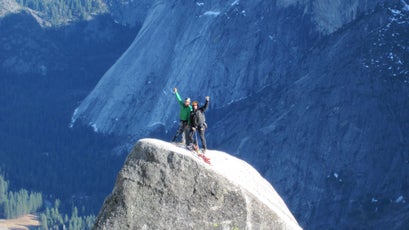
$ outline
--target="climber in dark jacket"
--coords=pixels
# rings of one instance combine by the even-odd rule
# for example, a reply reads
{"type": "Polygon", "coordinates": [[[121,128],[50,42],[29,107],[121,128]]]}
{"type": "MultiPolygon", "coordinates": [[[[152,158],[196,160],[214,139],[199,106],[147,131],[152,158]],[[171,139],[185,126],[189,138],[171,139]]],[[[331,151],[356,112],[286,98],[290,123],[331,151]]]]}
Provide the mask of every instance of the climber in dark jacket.
{"type": "Polygon", "coordinates": [[[188,145],[190,143],[186,140],[188,139],[189,127],[189,123],[190,113],[192,110],[192,108],[190,104],[190,98],[186,98],[183,102],[177,90],[177,88],[174,88],[174,92],[176,96],[176,98],[180,106],[180,115],[179,113],[180,120],[180,124],[178,129],[175,135],[172,140],[172,142],[175,142],[177,138],[182,134],[182,138],[181,142],[184,144],[188,145]]]}
{"type": "Polygon", "coordinates": [[[193,138],[197,130],[199,133],[203,149],[203,152],[205,152],[207,148],[205,136],[205,130],[207,126],[205,118],[205,112],[208,107],[209,103],[209,96],[206,96],[206,101],[204,105],[198,109],[199,105],[200,104],[196,101],[192,102],[192,106],[193,110],[190,113],[190,124],[191,130],[189,134],[189,142],[192,143],[196,144],[198,146],[197,140],[193,138]]]}

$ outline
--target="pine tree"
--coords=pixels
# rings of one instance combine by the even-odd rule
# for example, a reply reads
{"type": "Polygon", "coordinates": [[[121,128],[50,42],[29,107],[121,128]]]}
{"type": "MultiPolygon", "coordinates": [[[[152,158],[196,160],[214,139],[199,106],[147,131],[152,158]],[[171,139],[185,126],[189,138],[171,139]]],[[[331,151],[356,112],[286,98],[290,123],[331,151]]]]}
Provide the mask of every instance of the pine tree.
{"type": "Polygon", "coordinates": [[[0,175],[0,207],[2,207],[2,206],[6,200],[7,196],[8,188],[8,182],[4,180],[3,176],[0,175]]]}
{"type": "Polygon", "coordinates": [[[78,218],[78,210],[75,206],[72,212],[72,215],[69,222],[69,230],[81,230],[82,228],[82,220],[79,216],[78,218]]]}
{"type": "Polygon", "coordinates": [[[95,222],[96,217],[94,216],[96,215],[89,215],[91,216],[86,216],[85,219],[85,225],[86,229],[92,229],[93,226],[95,222]]]}
{"type": "Polygon", "coordinates": [[[5,217],[8,219],[14,216],[16,200],[14,194],[12,192],[8,194],[8,197],[5,203],[5,208],[4,213],[5,211],[5,217]]]}
{"type": "Polygon", "coordinates": [[[48,230],[48,220],[46,214],[42,213],[40,216],[41,224],[41,229],[44,230],[48,230]]]}

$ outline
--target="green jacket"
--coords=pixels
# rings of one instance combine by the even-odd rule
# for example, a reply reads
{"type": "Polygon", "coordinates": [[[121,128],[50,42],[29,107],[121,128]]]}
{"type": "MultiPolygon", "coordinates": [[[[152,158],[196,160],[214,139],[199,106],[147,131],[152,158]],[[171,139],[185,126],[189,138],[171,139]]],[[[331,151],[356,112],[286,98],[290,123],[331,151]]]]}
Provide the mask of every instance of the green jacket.
{"type": "Polygon", "coordinates": [[[189,121],[190,115],[190,111],[191,113],[192,109],[191,105],[187,106],[185,106],[184,102],[178,93],[177,91],[175,94],[181,108],[180,111],[180,120],[185,121],[189,121]]]}

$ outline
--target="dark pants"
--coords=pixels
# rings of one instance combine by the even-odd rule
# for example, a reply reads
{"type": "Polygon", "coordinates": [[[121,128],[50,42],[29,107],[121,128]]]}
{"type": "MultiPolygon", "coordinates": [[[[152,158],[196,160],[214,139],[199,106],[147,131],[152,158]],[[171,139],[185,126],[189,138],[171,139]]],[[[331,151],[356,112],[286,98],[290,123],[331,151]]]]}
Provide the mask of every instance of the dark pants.
{"type": "Polygon", "coordinates": [[[200,127],[195,130],[191,129],[190,133],[189,134],[189,139],[190,143],[193,143],[197,145],[198,146],[196,134],[196,132],[198,132],[200,137],[203,149],[207,149],[205,134],[205,127],[201,126],[203,127],[200,127]]]}
{"type": "Polygon", "coordinates": [[[185,143],[186,145],[190,143],[187,143],[189,130],[188,122],[186,121],[181,120],[180,123],[180,125],[175,135],[172,140],[172,142],[175,142],[181,135],[181,142],[185,143]]]}

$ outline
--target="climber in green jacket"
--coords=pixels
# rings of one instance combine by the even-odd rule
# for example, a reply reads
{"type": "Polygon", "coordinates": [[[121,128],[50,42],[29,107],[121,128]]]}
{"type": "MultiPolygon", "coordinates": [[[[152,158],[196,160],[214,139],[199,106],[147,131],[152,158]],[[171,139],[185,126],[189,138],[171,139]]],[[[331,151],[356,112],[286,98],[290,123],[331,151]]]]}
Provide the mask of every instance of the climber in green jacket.
{"type": "Polygon", "coordinates": [[[183,102],[177,90],[177,88],[174,88],[174,92],[180,106],[181,107],[179,116],[180,118],[180,125],[175,135],[172,140],[172,142],[175,142],[177,138],[182,134],[182,138],[181,142],[187,145],[190,143],[187,143],[189,139],[188,137],[190,113],[192,110],[192,108],[190,104],[190,98],[186,98],[183,102]]]}

